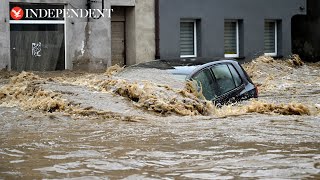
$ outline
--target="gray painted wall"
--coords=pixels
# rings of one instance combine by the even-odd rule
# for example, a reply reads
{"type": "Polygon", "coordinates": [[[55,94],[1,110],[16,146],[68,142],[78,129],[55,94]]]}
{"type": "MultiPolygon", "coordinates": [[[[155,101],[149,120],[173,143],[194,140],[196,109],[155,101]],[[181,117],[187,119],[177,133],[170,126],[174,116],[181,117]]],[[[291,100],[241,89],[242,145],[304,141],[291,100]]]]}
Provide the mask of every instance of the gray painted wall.
{"type": "Polygon", "coordinates": [[[242,26],[243,30],[242,38],[240,38],[240,56],[250,59],[256,56],[263,54],[264,46],[264,23],[265,19],[272,19],[281,20],[282,24],[280,28],[281,34],[279,34],[281,39],[279,47],[279,55],[287,56],[291,54],[291,17],[297,14],[305,14],[306,10],[300,10],[300,7],[306,7],[306,0],[159,0],[159,27],[160,25],[159,36],[160,58],[172,58],[180,56],[180,46],[179,44],[180,38],[179,34],[180,30],[180,18],[199,19],[200,29],[200,47],[198,50],[198,56],[207,57],[224,57],[224,19],[236,19],[243,20],[242,26]]]}

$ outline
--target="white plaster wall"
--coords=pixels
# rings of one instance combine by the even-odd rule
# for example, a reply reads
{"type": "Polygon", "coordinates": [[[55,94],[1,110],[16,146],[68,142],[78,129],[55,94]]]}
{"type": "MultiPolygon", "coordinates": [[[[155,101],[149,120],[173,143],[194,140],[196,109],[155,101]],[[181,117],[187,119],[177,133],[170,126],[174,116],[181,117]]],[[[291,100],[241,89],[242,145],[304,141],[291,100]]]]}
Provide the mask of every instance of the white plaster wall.
{"type": "Polygon", "coordinates": [[[154,60],[155,56],[155,14],[154,9],[155,11],[155,5],[154,0],[136,0],[135,13],[136,39],[136,63],[146,62],[147,61],[154,60]]]}

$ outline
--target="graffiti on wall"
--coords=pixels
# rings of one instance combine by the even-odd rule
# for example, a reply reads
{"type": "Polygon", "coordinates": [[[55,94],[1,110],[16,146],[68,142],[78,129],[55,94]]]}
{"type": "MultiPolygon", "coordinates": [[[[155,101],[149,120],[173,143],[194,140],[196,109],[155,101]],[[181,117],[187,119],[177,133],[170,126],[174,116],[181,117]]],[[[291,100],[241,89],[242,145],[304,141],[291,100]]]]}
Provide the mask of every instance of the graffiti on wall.
{"type": "Polygon", "coordinates": [[[41,53],[40,55],[41,51],[41,42],[37,42],[39,43],[32,43],[32,56],[35,57],[41,57],[41,53]]]}

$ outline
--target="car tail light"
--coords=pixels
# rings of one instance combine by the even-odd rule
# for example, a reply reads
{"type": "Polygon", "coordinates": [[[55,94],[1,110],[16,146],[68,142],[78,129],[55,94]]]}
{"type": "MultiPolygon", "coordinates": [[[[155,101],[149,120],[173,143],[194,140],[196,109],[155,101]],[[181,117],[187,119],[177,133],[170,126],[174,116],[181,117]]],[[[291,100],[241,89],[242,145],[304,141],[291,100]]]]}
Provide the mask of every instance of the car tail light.
{"type": "Polygon", "coordinates": [[[256,93],[255,95],[257,99],[259,91],[258,89],[258,86],[255,85],[256,93]]]}

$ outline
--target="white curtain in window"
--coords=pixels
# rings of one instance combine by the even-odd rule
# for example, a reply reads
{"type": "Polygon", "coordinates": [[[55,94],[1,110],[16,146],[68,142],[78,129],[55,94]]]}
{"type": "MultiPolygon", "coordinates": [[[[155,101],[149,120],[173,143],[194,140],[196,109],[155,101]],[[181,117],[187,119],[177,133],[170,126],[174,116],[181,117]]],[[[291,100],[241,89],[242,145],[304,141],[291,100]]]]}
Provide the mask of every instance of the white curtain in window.
{"type": "Polygon", "coordinates": [[[224,33],[224,44],[225,54],[238,54],[237,49],[237,22],[235,21],[225,21],[224,28],[225,28],[224,33]]]}
{"type": "Polygon", "coordinates": [[[181,56],[195,55],[194,33],[195,32],[194,25],[195,22],[181,22],[180,25],[180,50],[181,56]]]}
{"type": "Polygon", "coordinates": [[[276,22],[274,21],[265,21],[265,25],[264,40],[264,49],[265,53],[276,53],[276,22]]]}

